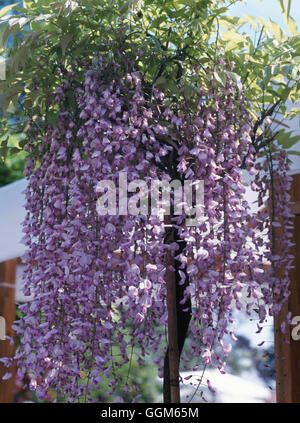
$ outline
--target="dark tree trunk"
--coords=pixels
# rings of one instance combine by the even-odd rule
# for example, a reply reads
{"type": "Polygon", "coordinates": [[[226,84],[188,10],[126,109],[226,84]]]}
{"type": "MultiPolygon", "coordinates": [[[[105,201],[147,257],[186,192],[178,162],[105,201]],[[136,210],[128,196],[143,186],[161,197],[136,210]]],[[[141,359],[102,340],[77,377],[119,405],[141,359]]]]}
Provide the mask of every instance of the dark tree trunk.
{"type": "MultiPolygon", "coordinates": [[[[175,283],[176,301],[176,323],[175,321],[177,336],[178,364],[179,365],[180,358],[184,345],[191,317],[191,300],[189,299],[183,306],[180,302],[184,295],[184,291],[188,285],[188,278],[186,274],[185,284],[179,286],[179,282],[181,278],[179,274],[179,267],[180,263],[175,260],[175,270],[173,279],[175,283]],[[188,309],[188,311],[183,311],[183,309],[188,309]]],[[[165,354],[164,365],[163,399],[165,403],[169,403],[173,402],[171,395],[171,384],[176,382],[178,385],[179,390],[179,379],[176,381],[170,380],[170,372],[169,359],[173,360],[172,359],[172,354],[169,358],[169,346],[165,354]]],[[[175,236],[174,241],[178,240],[179,247],[178,254],[184,250],[185,246],[185,242],[182,242],[176,238],[178,237],[177,231],[175,229],[175,236]]],[[[178,371],[179,374],[179,368],[178,371]]]]}
{"type": "MultiPolygon", "coordinates": [[[[179,369],[180,359],[187,333],[191,317],[191,301],[189,298],[183,306],[180,302],[183,298],[185,290],[189,284],[188,276],[185,269],[179,269],[180,262],[174,259],[170,254],[166,254],[166,266],[171,266],[175,268],[175,272],[167,268],[166,276],[167,282],[167,301],[169,318],[168,319],[168,340],[169,344],[164,358],[163,387],[163,397],[164,403],[169,403],[180,402],[179,379],[179,369]],[[183,285],[179,285],[180,278],[179,270],[185,272],[185,281],[183,285]],[[187,312],[182,310],[187,308],[187,312]]],[[[178,229],[171,225],[171,219],[169,218],[164,221],[169,224],[166,235],[165,243],[176,242],[180,248],[176,251],[176,255],[180,254],[186,247],[186,242],[182,241],[178,233],[178,229]]],[[[177,171],[177,152],[173,150],[169,157],[168,163],[169,173],[172,179],[177,179],[182,181],[182,177],[177,171]]]]}

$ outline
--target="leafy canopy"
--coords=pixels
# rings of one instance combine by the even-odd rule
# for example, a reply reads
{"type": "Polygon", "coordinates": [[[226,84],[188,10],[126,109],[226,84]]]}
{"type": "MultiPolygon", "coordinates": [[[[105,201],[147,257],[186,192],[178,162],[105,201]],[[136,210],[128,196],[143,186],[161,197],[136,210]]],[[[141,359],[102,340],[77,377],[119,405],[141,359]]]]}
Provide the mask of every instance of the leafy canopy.
{"type": "MultiPolygon", "coordinates": [[[[28,119],[33,119],[40,128],[41,136],[47,121],[55,125],[58,111],[53,100],[55,88],[59,85],[70,67],[76,66],[79,78],[83,78],[84,63],[97,52],[106,54],[112,62],[119,59],[122,54],[132,57],[150,85],[156,85],[172,99],[189,98],[195,90],[210,83],[206,70],[208,63],[214,63],[220,55],[235,63],[235,71],[229,74],[239,86],[243,83],[246,88],[246,95],[251,103],[251,112],[257,123],[255,130],[259,134],[264,119],[271,114],[278,124],[299,114],[299,107],[287,108],[286,103],[288,99],[295,105],[299,99],[300,43],[296,21],[290,16],[291,0],[278,0],[290,32],[285,32],[275,22],[249,16],[241,18],[230,16],[230,5],[236,1],[208,0],[164,0],[126,1],[104,0],[100,2],[95,0],[63,1],[38,0],[12,4],[0,10],[0,43],[1,55],[6,67],[6,79],[0,82],[0,107],[2,111],[0,134],[1,155],[4,159],[8,152],[16,153],[27,144],[26,132],[28,119]],[[21,133],[20,141],[17,146],[9,141],[13,133],[21,133]],[[196,76],[191,70],[195,65],[200,70],[196,76]],[[36,116],[45,116],[45,121],[41,123],[36,116]]],[[[280,126],[278,131],[271,136],[285,148],[291,147],[300,139],[280,126]]],[[[216,71],[215,77],[220,85],[224,83],[225,75],[216,71]]],[[[71,91],[68,96],[71,107],[75,100],[71,91]]]]}

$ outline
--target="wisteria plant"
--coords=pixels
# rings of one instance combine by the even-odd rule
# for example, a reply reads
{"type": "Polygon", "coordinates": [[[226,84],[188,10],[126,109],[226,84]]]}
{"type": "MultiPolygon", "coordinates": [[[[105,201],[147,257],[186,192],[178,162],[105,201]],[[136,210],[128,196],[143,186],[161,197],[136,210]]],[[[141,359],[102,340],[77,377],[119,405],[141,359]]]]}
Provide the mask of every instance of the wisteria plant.
{"type": "MultiPolygon", "coordinates": [[[[281,39],[270,48],[270,23],[255,28],[258,35],[257,43],[233,27],[240,21],[225,14],[229,8],[217,1],[169,2],[96,2],[90,1],[37,1],[15,9],[20,15],[2,17],[4,45],[10,33],[15,36],[13,46],[8,50],[6,90],[2,97],[4,153],[9,149],[9,141],[4,136],[13,130],[9,114],[12,106],[24,134],[20,147],[27,152],[26,176],[28,183],[25,194],[27,215],[24,224],[25,256],[24,293],[33,299],[20,306],[22,317],[14,326],[21,343],[13,360],[20,378],[26,381],[42,401],[54,392],[56,401],[91,401],[93,388],[101,387],[102,378],[109,378],[110,394],[122,382],[126,391],[139,391],[129,374],[121,380],[119,369],[137,355],[140,365],[151,351],[164,382],[164,402],[175,402],[178,394],[180,356],[190,372],[212,366],[225,373],[226,358],[232,349],[227,336],[236,341],[233,326],[235,310],[257,315],[259,331],[267,315],[276,316],[289,295],[289,271],[292,267],[289,160],[285,148],[295,141],[283,129],[275,130],[274,124],[281,116],[287,119],[297,113],[296,108],[286,115],[286,99],[296,100],[299,90],[297,82],[297,45],[292,18],[285,12],[292,35],[280,34],[281,39]],[[128,185],[136,180],[187,181],[204,183],[204,200],[201,217],[196,226],[186,225],[187,214],[174,215],[174,200],[165,219],[151,213],[131,215],[110,210],[104,215],[99,208],[99,181],[108,180],[117,185],[120,172],[126,172],[128,185]],[[258,199],[255,210],[246,198],[246,190],[255,191],[258,199]],[[182,357],[185,339],[189,339],[189,357],[182,357]]],[[[202,371],[198,388],[201,397],[202,385],[214,389],[202,371]]],[[[273,27],[275,38],[279,37],[277,27],[273,27]]],[[[2,360],[9,368],[11,359],[2,360]]]]}

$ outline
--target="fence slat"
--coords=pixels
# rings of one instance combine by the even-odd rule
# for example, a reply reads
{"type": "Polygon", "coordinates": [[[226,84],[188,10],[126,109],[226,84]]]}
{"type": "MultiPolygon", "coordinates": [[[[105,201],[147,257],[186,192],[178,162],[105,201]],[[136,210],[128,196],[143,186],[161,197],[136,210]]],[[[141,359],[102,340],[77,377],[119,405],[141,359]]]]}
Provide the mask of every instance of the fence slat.
{"type": "MultiPolygon", "coordinates": [[[[12,325],[15,319],[15,280],[17,260],[10,260],[5,262],[0,263],[0,315],[4,317],[6,324],[6,335],[13,337],[12,325]]],[[[0,362],[0,403],[9,403],[13,402],[14,388],[14,380],[13,378],[3,381],[2,378],[7,371],[11,371],[13,373],[12,369],[8,369],[0,362]]],[[[0,357],[12,357],[14,354],[14,346],[10,344],[9,340],[0,340],[0,357]]]]}
{"type": "Polygon", "coordinates": [[[291,294],[287,303],[282,309],[279,316],[275,320],[274,324],[275,334],[276,377],[276,390],[277,402],[282,403],[300,403],[300,340],[293,340],[291,336],[292,329],[286,324],[287,330],[283,335],[280,330],[280,324],[285,319],[288,312],[292,312],[292,317],[296,316],[300,316],[300,211],[299,207],[300,199],[300,174],[293,176],[292,191],[292,201],[296,203],[292,210],[295,215],[294,221],[295,225],[293,240],[296,244],[293,253],[295,256],[294,269],[290,272],[291,280],[290,286],[291,294]]]}

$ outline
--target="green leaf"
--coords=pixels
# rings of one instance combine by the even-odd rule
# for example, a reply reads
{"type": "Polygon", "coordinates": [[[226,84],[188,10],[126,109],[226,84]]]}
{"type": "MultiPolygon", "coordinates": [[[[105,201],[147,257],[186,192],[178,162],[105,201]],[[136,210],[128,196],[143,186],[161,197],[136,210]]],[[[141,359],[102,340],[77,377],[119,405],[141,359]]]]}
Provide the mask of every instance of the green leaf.
{"type": "Polygon", "coordinates": [[[223,75],[219,73],[215,72],[213,72],[214,77],[217,82],[219,82],[220,85],[224,87],[225,87],[225,79],[223,75]]]}
{"type": "Polygon", "coordinates": [[[5,161],[7,157],[8,147],[2,147],[1,145],[0,150],[0,156],[1,156],[3,161],[5,161]]]}
{"type": "Polygon", "coordinates": [[[66,95],[66,100],[68,104],[68,107],[72,110],[74,110],[76,107],[76,99],[74,93],[74,92],[69,90],[66,95]]]}
{"type": "Polygon", "coordinates": [[[277,41],[280,42],[282,38],[282,30],[275,22],[270,19],[270,25],[273,32],[277,41]]]}
{"type": "Polygon", "coordinates": [[[281,100],[284,102],[287,100],[292,89],[293,88],[287,87],[285,88],[284,88],[280,95],[281,100]]]}
{"type": "Polygon", "coordinates": [[[57,127],[56,126],[56,122],[58,117],[58,113],[57,113],[53,111],[49,111],[47,114],[47,119],[53,128],[57,127]]]}
{"type": "Polygon", "coordinates": [[[28,49],[28,48],[21,47],[11,59],[10,62],[10,68],[14,74],[15,73],[18,71],[19,66],[24,64],[28,57],[27,53],[28,49]]]}
{"type": "Polygon", "coordinates": [[[2,38],[1,44],[1,48],[6,48],[6,44],[9,36],[12,35],[13,38],[27,22],[30,20],[24,17],[13,17],[8,20],[3,33],[2,38]]]}
{"type": "Polygon", "coordinates": [[[6,159],[8,150],[8,146],[7,145],[9,137],[8,136],[3,140],[2,141],[0,145],[0,157],[4,160],[6,159]]]}
{"type": "Polygon", "coordinates": [[[290,70],[290,65],[288,64],[286,64],[281,67],[281,71],[283,75],[287,76],[290,70]]]}
{"type": "Polygon", "coordinates": [[[272,71],[271,66],[266,66],[263,71],[263,80],[264,86],[267,86],[270,80],[272,75],[272,71]]]}
{"type": "Polygon", "coordinates": [[[48,21],[56,15],[54,14],[42,14],[38,16],[32,21],[37,22],[44,21],[48,21]]]}
{"type": "Polygon", "coordinates": [[[242,90],[242,87],[241,76],[233,72],[227,72],[228,74],[233,80],[236,84],[238,89],[241,93],[242,90]]]}
{"type": "Polygon", "coordinates": [[[19,147],[23,149],[24,147],[28,142],[29,141],[25,138],[20,141],[19,142],[19,147]]]}
{"type": "Polygon", "coordinates": [[[222,35],[222,39],[227,41],[231,41],[237,44],[238,43],[242,42],[244,43],[246,41],[245,38],[236,32],[232,31],[227,31],[222,35]]]}
{"type": "Polygon", "coordinates": [[[1,41],[0,46],[0,48],[6,49],[6,47],[7,41],[9,36],[12,31],[12,29],[8,24],[7,26],[6,24],[5,29],[2,35],[2,39],[0,41],[1,41]]]}
{"type": "Polygon", "coordinates": [[[31,7],[33,2],[31,1],[27,1],[23,0],[23,5],[25,9],[30,9],[30,7],[31,7]]]}
{"type": "Polygon", "coordinates": [[[11,101],[16,111],[18,107],[19,94],[16,94],[11,97],[11,101]]]}
{"type": "Polygon", "coordinates": [[[4,95],[0,95],[0,109],[2,109],[3,113],[5,113],[8,106],[10,102],[10,98],[8,94],[2,94],[4,95]]]}
{"type": "Polygon", "coordinates": [[[292,150],[288,150],[288,155],[295,155],[300,156],[300,152],[298,151],[292,150]]]}
{"type": "Polygon", "coordinates": [[[66,34],[62,36],[60,40],[60,44],[62,49],[62,53],[64,57],[65,55],[66,49],[71,40],[72,40],[73,36],[70,34],[66,34]]]}
{"type": "Polygon", "coordinates": [[[21,149],[20,149],[17,147],[11,147],[9,151],[10,155],[13,155],[18,153],[23,150],[21,149]]]}
{"type": "Polygon", "coordinates": [[[277,75],[280,71],[280,66],[279,64],[275,64],[271,66],[271,72],[272,76],[273,76],[277,75]]]}
{"type": "Polygon", "coordinates": [[[161,76],[156,80],[155,85],[155,86],[162,87],[164,87],[166,85],[166,81],[167,81],[165,77],[163,76],[161,76]]]}
{"type": "Polygon", "coordinates": [[[0,18],[1,18],[7,14],[12,8],[18,4],[19,3],[15,3],[13,4],[12,4],[2,8],[1,10],[0,8],[0,18]]]}
{"type": "Polygon", "coordinates": [[[9,137],[8,136],[3,140],[1,142],[1,147],[6,147],[8,142],[9,137]]]}
{"type": "Polygon", "coordinates": [[[294,37],[297,33],[297,24],[295,20],[291,17],[289,17],[287,21],[287,25],[289,30],[294,37]]]}
{"type": "Polygon", "coordinates": [[[169,80],[168,82],[167,80],[166,87],[175,97],[179,97],[180,94],[179,89],[175,81],[173,80],[169,80]]]}
{"type": "Polygon", "coordinates": [[[293,132],[294,131],[287,131],[286,133],[284,129],[281,129],[276,135],[275,139],[277,140],[278,144],[282,146],[283,148],[288,149],[292,147],[300,140],[300,136],[299,135],[292,137],[291,136],[293,132]]]}
{"type": "Polygon", "coordinates": [[[194,93],[195,91],[192,86],[187,84],[187,85],[184,86],[184,91],[183,89],[184,96],[186,99],[190,99],[194,93]]]}

